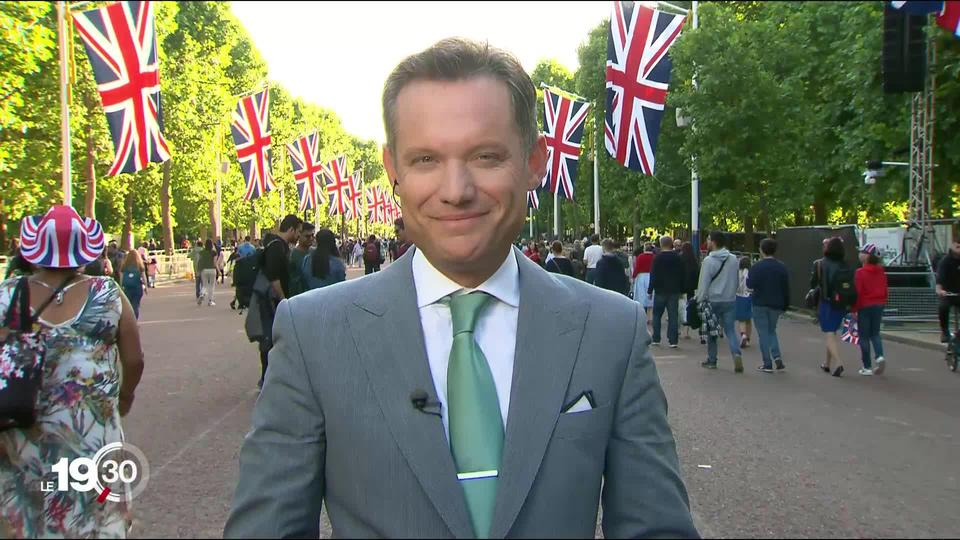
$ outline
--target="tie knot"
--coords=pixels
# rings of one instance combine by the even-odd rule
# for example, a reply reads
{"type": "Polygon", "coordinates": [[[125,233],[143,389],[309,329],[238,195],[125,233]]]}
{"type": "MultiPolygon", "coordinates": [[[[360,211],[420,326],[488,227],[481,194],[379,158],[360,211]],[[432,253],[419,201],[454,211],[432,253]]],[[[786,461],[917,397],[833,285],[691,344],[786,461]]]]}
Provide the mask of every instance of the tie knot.
{"type": "Polygon", "coordinates": [[[455,296],[450,299],[450,305],[452,320],[453,334],[456,335],[465,332],[473,332],[477,322],[480,313],[492,297],[484,292],[477,291],[472,293],[455,296]]]}

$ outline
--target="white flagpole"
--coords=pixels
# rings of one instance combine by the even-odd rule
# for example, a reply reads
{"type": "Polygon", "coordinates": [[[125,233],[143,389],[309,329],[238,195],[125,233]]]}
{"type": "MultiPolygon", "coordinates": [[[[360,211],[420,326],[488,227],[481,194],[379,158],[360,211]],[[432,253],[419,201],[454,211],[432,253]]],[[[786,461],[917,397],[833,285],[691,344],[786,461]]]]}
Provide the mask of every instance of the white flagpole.
{"type": "Polygon", "coordinates": [[[600,218],[599,185],[598,163],[599,151],[599,146],[600,142],[599,137],[599,121],[595,127],[595,132],[594,151],[595,151],[593,167],[594,177],[594,234],[600,234],[599,228],[600,218]]]}
{"type": "Polygon", "coordinates": [[[529,235],[532,240],[533,237],[533,208],[529,208],[529,235]]]}
{"type": "Polygon", "coordinates": [[[554,237],[557,238],[559,237],[559,210],[558,203],[559,185],[554,192],[554,237]]]}
{"type": "Polygon", "coordinates": [[[64,205],[72,206],[71,166],[70,126],[68,96],[69,87],[68,70],[68,49],[66,19],[66,4],[64,0],[60,0],[57,3],[60,73],[61,136],[62,156],[62,185],[64,205]]]}
{"type": "MultiPolygon", "coordinates": [[[[695,156],[692,156],[691,180],[691,241],[695,250],[699,255],[700,243],[699,232],[700,228],[699,217],[699,177],[695,161],[695,156]]],[[[698,0],[692,3],[692,22],[694,31],[698,28],[698,0]]],[[[696,75],[694,75],[693,83],[695,91],[697,87],[696,75]]]]}

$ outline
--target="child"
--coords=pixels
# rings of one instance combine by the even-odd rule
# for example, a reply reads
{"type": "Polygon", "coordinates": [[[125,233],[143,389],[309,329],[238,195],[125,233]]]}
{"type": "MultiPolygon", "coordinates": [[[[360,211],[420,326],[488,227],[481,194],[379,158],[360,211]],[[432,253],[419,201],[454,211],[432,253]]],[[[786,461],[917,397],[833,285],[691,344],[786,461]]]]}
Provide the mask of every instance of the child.
{"type": "Polygon", "coordinates": [[[155,288],[157,274],[158,272],[158,262],[155,256],[151,256],[147,265],[147,270],[148,288],[155,288]]]}
{"type": "Polygon", "coordinates": [[[740,347],[744,348],[749,346],[752,332],[752,303],[751,292],[746,284],[747,278],[751,264],[750,258],[745,256],[739,259],[738,288],[736,294],[736,302],[735,306],[736,318],[740,335],[740,347]]]}

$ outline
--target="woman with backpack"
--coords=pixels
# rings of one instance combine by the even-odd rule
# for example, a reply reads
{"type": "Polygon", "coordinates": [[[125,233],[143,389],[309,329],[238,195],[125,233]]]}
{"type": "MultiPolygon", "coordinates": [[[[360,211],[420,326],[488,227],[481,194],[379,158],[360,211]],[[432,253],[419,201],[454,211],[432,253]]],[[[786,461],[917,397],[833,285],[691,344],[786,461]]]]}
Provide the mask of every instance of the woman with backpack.
{"type": "Polygon", "coordinates": [[[887,279],[879,255],[878,247],[871,243],[861,249],[859,257],[862,265],[855,273],[855,285],[857,293],[857,300],[853,310],[857,313],[859,332],[859,344],[863,366],[859,373],[865,376],[884,373],[885,361],[880,332],[885,305],[887,301],[888,291],[887,279]],[[871,357],[871,344],[876,355],[876,367],[872,368],[871,357]]]}
{"type": "Polygon", "coordinates": [[[856,300],[856,291],[853,278],[854,274],[851,268],[844,260],[844,245],[841,238],[833,237],[825,244],[824,255],[821,264],[817,266],[820,295],[818,314],[820,327],[825,336],[827,355],[826,363],[820,365],[824,372],[831,373],[835,377],[840,377],[845,369],[839,351],[837,332],[840,328],[844,318],[856,300]],[[833,369],[834,361],[838,366],[833,369]]]}
{"type": "Polygon", "coordinates": [[[121,281],[121,286],[123,291],[130,303],[136,318],[139,319],[139,312],[142,299],[146,289],[146,269],[138,251],[131,249],[127,254],[120,269],[121,281]]]}
{"type": "Polygon", "coordinates": [[[374,272],[379,272],[384,259],[381,250],[380,242],[377,240],[376,236],[371,234],[364,246],[363,254],[363,258],[365,269],[365,275],[368,275],[374,272]]]}

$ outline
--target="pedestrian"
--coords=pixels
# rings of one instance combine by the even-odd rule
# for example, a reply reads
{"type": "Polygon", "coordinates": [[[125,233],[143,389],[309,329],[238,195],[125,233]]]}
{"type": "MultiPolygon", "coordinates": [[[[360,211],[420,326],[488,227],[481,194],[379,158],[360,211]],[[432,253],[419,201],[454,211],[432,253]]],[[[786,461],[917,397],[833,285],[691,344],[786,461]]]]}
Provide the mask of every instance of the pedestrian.
{"type": "Polygon", "coordinates": [[[198,240],[191,249],[187,257],[192,261],[194,273],[196,298],[198,305],[201,303],[202,293],[202,280],[199,266],[200,256],[204,248],[203,244],[198,240]]]}
{"type": "Polygon", "coordinates": [[[380,271],[382,263],[384,262],[380,248],[380,244],[375,235],[371,234],[364,245],[363,252],[363,259],[365,271],[365,275],[380,271]]]}
{"type": "Polygon", "coordinates": [[[236,250],[237,258],[241,258],[249,256],[256,255],[257,249],[251,241],[251,237],[248,235],[244,237],[244,241],[240,244],[238,246],[236,250]]]}
{"type": "Polygon", "coordinates": [[[346,269],[336,247],[335,235],[329,228],[322,228],[315,234],[316,247],[311,249],[308,255],[302,260],[300,269],[305,291],[326,287],[346,280],[346,269]]]}
{"type": "Polygon", "coordinates": [[[203,248],[197,257],[197,270],[201,278],[201,294],[197,299],[197,306],[202,305],[205,298],[209,307],[215,306],[214,297],[215,287],[217,279],[217,275],[215,259],[216,257],[215,246],[212,240],[208,239],[203,248]]]}
{"type": "MultiPolygon", "coordinates": [[[[97,221],[79,216],[70,206],[54,206],[45,215],[25,218],[31,227],[21,226],[22,245],[38,247],[23,251],[27,261],[37,269],[25,282],[13,278],[0,284],[0,315],[16,310],[11,299],[18,286],[29,292],[29,302],[34,310],[48,304],[34,319],[40,330],[36,333],[45,350],[38,394],[31,404],[37,420],[31,427],[11,427],[0,432],[0,500],[2,504],[0,523],[5,538],[124,538],[131,525],[131,510],[123,496],[119,502],[98,503],[98,490],[42,490],[41,485],[51,479],[51,472],[60,464],[82,457],[92,457],[109,445],[123,442],[122,419],[130,412],[144,367],[138,327],[132,308],[111,276],[92,277],[81,274],[79,268],[94,262],[103,252],[103,231],[97,221]]],[[[4,367],[0,379],[6,389],[12,373],[4,367]]],[[[2,335],[20,325],[14,323],[0,331],[2,335]]]]}
{"type": "Polygon", "coordinates": [[[652,294],[654,299],[652,330],[653,328],[652,344],[660,347],[661,339],[662,317],[666,309],[668,321],[667,337],[670,348],[677,348],[679,341],[679,300],[684,291],[684,263],[680,256],[673,249],[673,239],[667,235],[660,238],[662,252],[654,257],[650,275],[650,282],[645,293],[652,294]]]}
{"type": "Polygon", "coordinates": [[[396,219],[394,225],[398,243],[397,254],[398,259],[404,255],[413,245],[409,240],[406,231],[405,225],[402,217],[396,219]]]}
{"type": "Polygon", "coordinates": [[[633,280],[633,299],[642,305],[645,311],[647,323],[652,325],[653,316],[652,312],[653,304],[653,296],[648,292],[650,283],[650,276],[654,259],[653,248],[652,244],[646,243],[636,248],[642,252],[636,254],[632,278],[633,280]]]}
{"type": "Polygon", "coordinates": [[[736,293],[735,307],[737,324],[739,335],[741,349],[749,347],[752,334],[752,305],[751,292],[746,283],[751,263],[749,256],[743,256],[739,258],[738,285],[736,293]]]}
{"type": "Polygon", "coordinates": [[[247,317],[247,333],[249,338],[258,342],[261,364],[261,377],[257,384],[261,389],[269,366],[269,353],[273,346],[272,330],[277,308],[281,302],[289,297],[289,260],[290,244],[296,240],[303,222],[299,217],[289,213],[281,222],[276,232],[268,232],[261,241],[265,246],[261,253],[260,268],[252,290],[250,307],[247,317]]]}
{"type": "Polygon", "coordinates": [[[115,240],[111,240],[107,248],[107,255],[111,263],[112,273],[112,277],[119,283],[121,280],[120,272],[123,265],[123,262],[126,256],[125,252],[118,248],[117,242],[115,240]]]}
{"type": "MultiPolygon", "coordinates": [[[[807,306],[814,309],[813,320],[813,325],[819,325],[819,304],[822,294],[821,277],[821,266],[823,259],[822,257],[815,260],[812,265],[812,269],[810,281],[810,290],[807,296],[810,297],[812,292],[814,294],[813,303],[807,306]]],[[[830,238],[824,238],[822,242],[822,250],[825,251],[830,238]]]]}
{"type": "Polygon", "coordinates": [[[707,336],[707,360],[702,363],[702,368],[717,369],[718,339],[725,336],[727,340],[733,360],[735,373],[743,373],[742,355],[736,333],[735,316],[735,301],[738,284],[737,258],[727,248],[727,238],[725,232],[715,231],[708,236],[707,245],[710,252],[704,259],[701,268],[696,297],[707,336]]]}
{"type": "Polygon", "coordinates": [[[752,314],[757,330],[762,360],[759,370],[766,373],[774,373],[774,363],[777,372],[783,372],[785,366],[782,357],[777,330],[778,321],[789,306],[789,273],[785,265],[775,257],[778,245],[775,239],[767,238],[759,242],[762,259],[748,270],[746,285],[752,292],[752,314]]]}
{"type": "Polygon", "coordinates": [[[537,242],[530,240],[528,248],[528,258],[539,266],[543,267],[540,251],[538,247],[537,242]]]}
{"type": "Polygon", "coordinates": [[[303,222],[298,237],[297,245],[290,250],[289,279],[289,297],[291,298],[306,291],[302,270],[303,262],[309,252],[314,245],[315,225],[309,222],[303,222]]]}
{"type": "Polygon", "coordinates": [[[333,537],[455,537],[460,538],[593,537],[603,491],[603,533],[608,537],[697,537],[666,413],[666,403],[635,302],[568,279],[556,279],[510,247],[525,222],[527,193],[541,183],[548,152],[536,125],[536,90],[522,65],[509,54],[480,43],[451,38],[401,63],[384,84],[384,166],[403,204],[409,237],[418,248],[381,272],[292,299],[279,307],[273,368],[252,413],[253,423],[240,451],[239,479],[223,537],[319,537],[321,505],[326,500],[333,537]]]}
{"type": "Polygon", "coordinates": [[[859,344],[863,366],[859,373],[865,376],[883,373],[886,365],[880,331],[882,324],[883,315],[888,296],[888,288],[886,274],[881,262],[879,249],[875,244],[869,243],[860,250],[859,258],[862,266],[855,273],[855,282],[857,298],[854,310],[857,314],[857,319],[859,334],[859,344]],[[876,357],[876,367],[873,368],[871,360],[871,344],[876,357]]]}
{"type": "Polygon", "coordinates": [[[567,276],[574,277],[574,270],[571,261],[563,255],[563,244],[559,241],[554,241],[551,246],[551,250],[553,256],[545,266],[545,269],[549,272],[562,274],[567,276]]]}
{"type": "Polygon", "coordinates": [[[616,244],[613,239],[607,238],[601,242],[603,254],[597,263],[595,275],[595,285],[598,287],[620,293],[626,296],[630,295],[630,285],[629,280],[626,274],[626,269],[623,263],[616,253],[616,244]]]}
{"type": "Polygon", "coordinates": [[[121,277],[120,283],[123,292],[129,301],[134,313],[136,319],[139,319],[139,313],[142,299],[146,292],[146,268],[141,258],[138,250],[130,250],[124,260],[120,271],[121,277]]]}
{"type": "Polygon", "coordinates": [[[363,251],[363,246],[361,242],[357,241],[352,241],[352,253],[351,266],[361,267],[363,251]]]}
{"type": "Polygon", "coordinates": [[[591,284],[595,284],[596,266],[604,252],[600,242],[599,234],[594,234],[590,240],[590,245],[584,249],[584,261],[586,265],[586,281],[591,284]]]}
{"type": "Polygon", "coordinates": [[[819,269],[819,280],[821,292],[818,310],[820,328],[825,337],[827,357],[826,362],[820,366],[825,372],[830,373],[834,362],[838,365],[832,372],[833,376],[840,377],[845,369],[840,354],[837,333],[849,309],[855,301],[856,292],[854,280],[854,273],[844,259],[844,245],[841,238],[833,237],[828,240],[819,269]],[[850,301],[852,292],[853,303],[850,301]]]}
{"type": "Polygon", "coordinates": [[[214,259],[216,274],[215,280],[224,285],[225,279],[225,274],[226,258],[224,254],[224,249],[222,241],[218,236],[214,242],[215,259],[214,259]]]}
{"type": "Polygon", "coordinates": [[[960,306],[960,236],[955,235],[949,250],[941,259],[937,267],[936,282],[936,293],[939,298],[938,307],[938,315],[941,332],[941,343],[947,343],[952,336],[949,325],[950,309],[955,306],[960,306]]]}
{"type": "Polygon", "coordinates": [[[685,338],[690,339],[690,327],[697,327],[700,334],[700,341],[701,345],[706,344],[705,336],[700,332],[699,315],[696,311],[694,301],[699,278],[700,270],[700,263],[697,255],[691,242],[683,242],[681,249],[681,258],[684,263],[684,297],[681,304],[682,322],[684,325],[685,338]]]}
{"type": "Polygon", "coordinates": [[[586,267],[582,258],[582,250],[578,251],[574,250],[571,254],[570,258],[571,266],[573,270],[573,274],[575,278],[581,281],[585,281],[586,267]]]}
{"type": "Polygon", "coordinates": [[[147,277],[147,282],[148,288],[156,288],[156,283],[158,272],[158,260],[155,254],[150,254],[148,262],[146,263],[147,277]]]}

